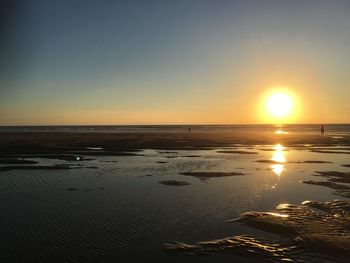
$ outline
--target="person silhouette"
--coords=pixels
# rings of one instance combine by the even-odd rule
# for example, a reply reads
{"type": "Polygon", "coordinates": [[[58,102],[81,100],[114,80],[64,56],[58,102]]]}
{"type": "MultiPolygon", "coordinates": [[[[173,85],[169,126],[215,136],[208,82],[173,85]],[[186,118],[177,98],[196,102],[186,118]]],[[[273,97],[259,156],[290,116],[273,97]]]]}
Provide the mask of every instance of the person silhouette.
{"type": "Polygon", "coordinates": [[[324,125],[322,125],[321,124],[320,129],[321,136],[324,136],[324,125]]]}

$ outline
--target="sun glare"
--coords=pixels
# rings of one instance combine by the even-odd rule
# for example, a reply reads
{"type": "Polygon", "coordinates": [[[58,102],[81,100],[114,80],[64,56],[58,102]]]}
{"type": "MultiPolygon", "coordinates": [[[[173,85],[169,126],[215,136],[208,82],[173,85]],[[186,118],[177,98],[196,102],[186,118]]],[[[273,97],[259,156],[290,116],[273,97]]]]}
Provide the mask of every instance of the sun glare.
{"type": "Polygon", "coordinates": [[[291,112],[293,107],[293,103],[292,99],[288,94],[280,92],[276,93],[274,93],[268,97],[267,102],[267,109],[269,113],[272,117],[279,117],[277,118],[287,117],[291,112]]]}
{"type": "Polygon", "coordinates": [[[297,121],[300,116],[301,108],[300,98],[290,89],[282,86],[277,86],[271,88],[264,93],[261,97],[259,107],[258,105],[258,110],[261,120],[266,123],[272,124],[293,123],[297,121]]]}

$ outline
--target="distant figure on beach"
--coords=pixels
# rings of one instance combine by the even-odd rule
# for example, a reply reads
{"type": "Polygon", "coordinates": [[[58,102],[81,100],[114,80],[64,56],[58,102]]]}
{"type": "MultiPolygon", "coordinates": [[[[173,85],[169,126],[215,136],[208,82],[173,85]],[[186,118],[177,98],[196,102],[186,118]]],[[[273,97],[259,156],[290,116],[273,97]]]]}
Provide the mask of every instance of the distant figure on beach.
{"type": "Polygon", "coordinates": [[[191,132],[191,128],[188,128],[188,131],[191,132]]]}
{"type": "Polygon", "coordinates": [[[322,125],[321,124],[320,129],[321,136],[324,136],[324,125],[322,125]]]}

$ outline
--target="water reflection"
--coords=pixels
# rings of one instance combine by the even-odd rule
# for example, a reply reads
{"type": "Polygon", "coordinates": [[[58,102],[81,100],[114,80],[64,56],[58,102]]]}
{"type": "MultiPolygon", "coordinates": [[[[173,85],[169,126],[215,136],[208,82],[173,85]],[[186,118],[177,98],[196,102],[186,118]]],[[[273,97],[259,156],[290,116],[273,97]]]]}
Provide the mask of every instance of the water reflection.
{"type": "Polygon", "coordinates": [[[277,129],[275,132],[275,134],[287,134],[287,132],[281,129],[277,129]]]}
{"type": "Polygon", "coordinates": [[[230,222],[239,223],[254,229],[275,234],[281,237],[280,241],[267,237],[263,239],[253,235],[237,235],[220,239],[205,241],[201,241],[194,244],[189,244],[178,242],[174,242],[165,244],[165,248],[168,253],[172,253],[189,256],[198,255],[230,254],[237,255],[252,259],[256,262],[348,262],[350,246],[350,233],[348,227],[348,223],[350,202],[344,201],[330,201],[326,202],[306,201],[300,205],[288,204],[281,204],[276,207],[279,213],[265,212],[248,212],[244,213],[237,219],[230,220],[230,222]]]}
{"type": "Polygon", "coordinates": [[[282,164],[273,164],[275,165],[271,165],[272,170],[274,173],[275,174],[279,177],[281,175],[284,170],[284,165],[282,164]]]}
{"type": "Polygon", "coordinates": [[[277,175],[277,177],[279,177],[285,169],[283,163],[287,162],[286,161],[285,153],[284,151],[284,147],[280,144],[276,144],[274,147],[275,152],[274,150],[271,160],[272,160],[277,163],[270,166],[275,175],[277,175]]]}
{"type": "Polygon", "coordinates": [[[278,135],[285,134],[289,133],[284,130],[284,125],[280,124],[279,125],[275,125],[275,129],[274,133],[278,135]]]}

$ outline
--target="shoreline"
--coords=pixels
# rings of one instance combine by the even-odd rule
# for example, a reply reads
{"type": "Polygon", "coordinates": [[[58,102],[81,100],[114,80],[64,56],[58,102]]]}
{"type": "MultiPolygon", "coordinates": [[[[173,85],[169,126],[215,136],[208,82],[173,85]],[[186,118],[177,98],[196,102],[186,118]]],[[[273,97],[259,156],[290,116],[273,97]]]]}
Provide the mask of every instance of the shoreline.
{"type": "Polygon", "coordinates": [[[42,154],[59,153],[64,154],[75,153],[93,155],[94,152],[99,155],[103,153],[110,155],[120,152],[133,152],[144,149],[167,150],[202,150],[220,148],[265,145],[274,145],[279,143],[286,147],[339,146],[350,146],[350,136],[321,136],[317,134],[303,133],[276,134],[270,131],[261,132],[245,131],[205,132],[178,132],[160,131],[143,132],[139,131],[135,132],[60,132],[45,131],[35,132],[0,132],[0,156],[7,156],[33,153],[42,154]]]}

